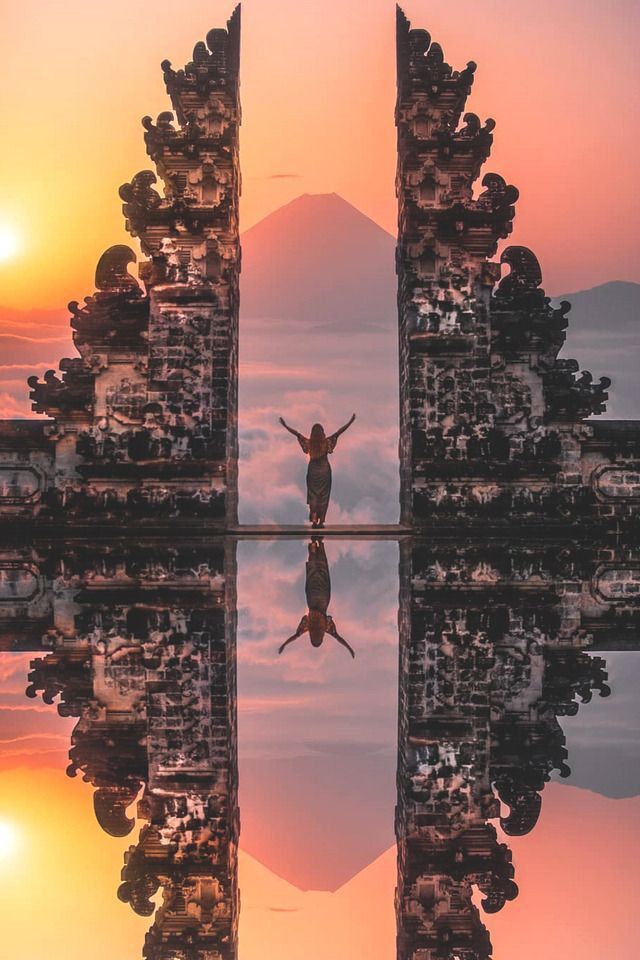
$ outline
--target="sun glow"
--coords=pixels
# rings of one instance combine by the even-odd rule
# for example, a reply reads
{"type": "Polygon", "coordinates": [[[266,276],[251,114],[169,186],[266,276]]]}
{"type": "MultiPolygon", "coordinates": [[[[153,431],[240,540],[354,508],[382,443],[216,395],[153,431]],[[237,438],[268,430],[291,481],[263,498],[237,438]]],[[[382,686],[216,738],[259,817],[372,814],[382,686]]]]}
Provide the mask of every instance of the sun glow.
{"type": "Polygon", "coordinates": [[[0,223],[0,262],[4,262],[12,259],[19,254],[21,247],[21,242],[19,236],[13,228],[0,223]]]}
{"type": "Polygon", "coordinates": [[[0,862],[7,860],[12,856],[18,847],[19,839],[19,829],[13,824],[6,821],[0,821],[0,862]]]}

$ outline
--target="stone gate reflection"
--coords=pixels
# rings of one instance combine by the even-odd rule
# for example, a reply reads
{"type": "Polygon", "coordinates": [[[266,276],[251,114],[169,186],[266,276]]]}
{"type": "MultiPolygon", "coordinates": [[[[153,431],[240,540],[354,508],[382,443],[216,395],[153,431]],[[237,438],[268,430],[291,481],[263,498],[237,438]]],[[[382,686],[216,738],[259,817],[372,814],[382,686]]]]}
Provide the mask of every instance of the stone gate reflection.
{"type": "MultiPolygon", "coordinates": [[[[452,544],[407,537],[400,545],[400,659],[396,829],[398,849],[396,904],[399,960],[487,960],[492,946],[481,913],[501,910],[519,891],[507,839],[533,831],[540,813],[544,787],[555,771],[569,777],[570,762],[560,721],[596,696],[609,696],[605,659],[592,650],[637,649],[638,612],[632,583],[611,544],[601,550],[573,540],[452,544]]],[[[102,829],[114,837],[133,835],[116,895],[140,914],[154,918],[143,948],[144,960],[228,960],[237,956],[239,907],[237,856],[239,834],[236,699],[236,541],[227,537],[206,544],[110,541],[97,545],[67,544],[63,553],[50,544],[33,543],[2,553],[1,648],[34,650],[26,694],[56,705],[60,716],[78,718],[71,737],[68,773],[93,784],[95,815],[102,829]]]]}
{"type": "Polygon", "coordinates": [[[66,550],[64,557],[45,549],[35,562],[11,560],[13,570],[25,570],[43,582],[43,595],[29,601],[10,596],[3,634],[5,648],[18,633],[21,617],[39,622],[46,653],[31,662],[27,696],[56,704],[60,716],[78,718],[72,734],[67,775],[79,775],[94,786],[94,810],[100,826],[112,836],[123,837],[135,830],[131,809],[144,824],[125,857],[118,897],[143,916],[156,915],[142,950],[146,960],[182,957],[229,959],[236,956],[238,915],[237,866],[238,831],[235,618],[235,544],[221,542],[205,550],[186,543],[171,550],[154,544],[134,547],[110,542],[96,549],[81,545],[66,550]]]}
{"type": "MultiPolygon", "coordinates": [[[[560,718],[573,715],[595,695],[608,696],[606,661],[591,650],[637,649],[638,612],[631,594],[604,601],[600,587],[604,573],[592,546],[568,540],[459,545],[412,540],[402,545],[400,587],[400,649],[397,836],[398,844],[398,882],[396,898],[398,957],[402,960],[487,960],[492,954],[490,939],[473,896],[478,889],[483,911],[494,914],[518,894],[509,844],[498,839],[497,825],[507,839],[533,831],[541,811],[543,789],[554,772],[567,779],[571,769],[560,718]]],[[[608,567],[622,587],[629,572],[612,565],[608,567]]],[[[602,555],[616,554],[609,546],[602,555]]]]}

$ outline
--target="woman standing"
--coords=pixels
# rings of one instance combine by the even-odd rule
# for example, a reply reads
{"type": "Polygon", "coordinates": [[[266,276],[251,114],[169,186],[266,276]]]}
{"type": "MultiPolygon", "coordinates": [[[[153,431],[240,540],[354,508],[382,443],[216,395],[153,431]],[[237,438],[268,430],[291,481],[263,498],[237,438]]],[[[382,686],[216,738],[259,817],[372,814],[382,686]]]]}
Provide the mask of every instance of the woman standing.
{"type": "Polygon", "coordinates": [[[322,425],[318,423],[314,424],[309,439],[289,426],[281,416],[280,423],[293,435],[297,438],[304,452],[310,456],[307,474],[307,502],[309,506],[309,518],[314,528],[323,528],[330,497],[332,477],[331,467],[328,460],[328,454],[332,453],[335,448],[338,438],[354,421],[357,415],[353,414],[350,420],[336,432],[327,437],[322,425]]]}

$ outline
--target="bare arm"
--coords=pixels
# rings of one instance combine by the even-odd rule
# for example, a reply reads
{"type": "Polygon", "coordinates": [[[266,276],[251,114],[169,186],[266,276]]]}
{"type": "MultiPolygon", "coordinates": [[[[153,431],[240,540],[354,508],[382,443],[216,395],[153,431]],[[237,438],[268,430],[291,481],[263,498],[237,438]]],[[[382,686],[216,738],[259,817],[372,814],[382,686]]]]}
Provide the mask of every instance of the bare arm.
{"type": "Polygon", "coordinates": [[[294,641],[306,631],[308,627],[308,616],[304,615],[300,622],[295,633],[286,640],[280,647],[278,651],[279,656],[283,652],[286,647],[294,641]]]}
{"type": "Polygon", "coordinates": [[[285,648],[299,637],[299,634],[296,633],[290,637],[279,647],[278,652],[279,656],[283,652],[285,648]]]}
{"type": "Polygon", "coordinates": [[[335,443],[340,435],[346,431],[352,424],[356,418],[355,412],[348,422],[331,435],[330,439],[335,443]]]}
{"type": "Polygon", "coordinates": [[[299,439],[305,439],[302,434],[297,431],[291,427],[285,422],[284,418],[280,417],[279,422],[284,426],[286,430],[299,439]]]}
{"type": "Polygon", "coordinates": [[[347,649],[351,655],[351,657],[355,659],[355,652],[346,640],[338,634],[337,629],[333,620],[330,616],[328,619],[328,625],[327,632],[336,639],[338,643],[347,649]]]}

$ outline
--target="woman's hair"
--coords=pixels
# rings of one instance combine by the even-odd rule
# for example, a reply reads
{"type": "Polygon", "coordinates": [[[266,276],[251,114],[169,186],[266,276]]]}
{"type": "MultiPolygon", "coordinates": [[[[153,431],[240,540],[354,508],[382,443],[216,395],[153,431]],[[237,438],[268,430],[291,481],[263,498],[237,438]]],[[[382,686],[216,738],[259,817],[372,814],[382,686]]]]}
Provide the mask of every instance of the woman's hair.
{"type": "Polygon", "coordinates": [[[312,427],[310,438],[310,453],[313,457],[315,455],[320,455],[326,452],[326,436],[323,426],[319,423],[315,423],[312,427]]]}

